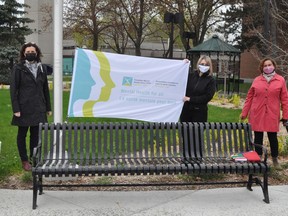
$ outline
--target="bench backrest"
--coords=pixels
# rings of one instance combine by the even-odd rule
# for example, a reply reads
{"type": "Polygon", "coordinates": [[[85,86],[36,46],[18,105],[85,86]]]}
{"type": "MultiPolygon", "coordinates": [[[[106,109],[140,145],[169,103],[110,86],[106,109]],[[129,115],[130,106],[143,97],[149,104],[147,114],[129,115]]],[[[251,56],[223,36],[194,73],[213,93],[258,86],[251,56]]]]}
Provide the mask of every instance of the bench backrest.
{"type": "Polygon", "coordinates": [[[239,153],[244,151],[253,150],[252,141],[252,136],[251,127],[249,123],[210,123],[206,122],[204,123],[184,123],[183,125],[184,153],[184,157],[200,158],[203,157],[228,157],[235,153],[239,153]]]}
{"type": "Polygon", "coordinates": [[[59,160],[72,159],[77,163],[90,161],[93,163],[100,163],[110,159],[122,160],[134,158],[168,158],[172,157],[183,158],[220,157],[228,157],[232,154],[248,150],[250,149],[251,137],[251,129],[249,124],[241,123],[167,123],[127,122],[125,123],[86,123],[40,124],[39,143],[42,143],[41,159],[55,159],[59,160]]]}
{"type": "Polygon", "coordinates": [[[94,163],[98,161],[100,163],[107,160],[112,159],[147,158],[155,158],[180,157],[181,150],[179,149],[181,140],[179,134],[181,134],[181,123],[156,123],[132,122],[130,123],[74,123],[52,124],[40,124],[40,133],[39,140],[42,144],[42,150],[41,154],[43,159],[52,158],[72,159],[78,162],[91,160],[94,163]]]}

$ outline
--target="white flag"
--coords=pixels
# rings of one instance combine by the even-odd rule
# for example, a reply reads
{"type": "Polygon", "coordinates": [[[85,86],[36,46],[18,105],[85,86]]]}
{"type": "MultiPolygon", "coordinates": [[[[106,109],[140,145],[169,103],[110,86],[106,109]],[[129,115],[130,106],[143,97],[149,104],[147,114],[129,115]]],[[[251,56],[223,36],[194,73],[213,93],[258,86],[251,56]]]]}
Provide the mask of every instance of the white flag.
{"type": "Polygon", "coordinates": [[[77,49],[75,55],[73,74],[68,113],[68,117],[102,117],[117,118],[134,119],[155,122],[178,122],[183,104],[183,98],[185,94],[189,68],[189,63],[182,60],[158,59],[100,52],[84,49],[77,49]]]}

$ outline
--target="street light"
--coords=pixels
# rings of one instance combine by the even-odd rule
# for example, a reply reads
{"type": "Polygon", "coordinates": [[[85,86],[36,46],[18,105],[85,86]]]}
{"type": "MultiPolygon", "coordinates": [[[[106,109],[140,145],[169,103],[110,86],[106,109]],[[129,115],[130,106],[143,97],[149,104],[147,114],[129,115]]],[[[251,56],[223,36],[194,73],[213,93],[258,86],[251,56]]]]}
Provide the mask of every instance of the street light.
{"type": "Polygon", "coordinates": [[[190,39],[194,39],[196,35],[195,32],[189,32],[185,31],[184,33],[183,31],[183,38],[187,39],[186,40],[186,50],[187,52],[190,48],[190,42],[189,44],[190,39]]]}
{"type": "Polygon", "coordinates": [[[169,42],[169,58],[172,59],[173,57],[173,50],[174,30],[174,24],[178,24],[182,22],[183,21],[183,17],[181,13],[176,13],[174,14],[169,12],[165,12],[164,17],[164,23],[171,23],[170,37],[169,42]]]}

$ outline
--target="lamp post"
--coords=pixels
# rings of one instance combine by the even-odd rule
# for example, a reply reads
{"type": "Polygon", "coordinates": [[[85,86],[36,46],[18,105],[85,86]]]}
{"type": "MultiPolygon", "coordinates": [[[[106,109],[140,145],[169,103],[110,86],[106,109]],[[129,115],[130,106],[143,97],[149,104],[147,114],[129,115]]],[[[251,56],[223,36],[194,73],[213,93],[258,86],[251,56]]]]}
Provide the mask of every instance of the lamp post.
{"type": "Polygon", "coordinates": [[[190,39],[196,38],[194,37],[196,36],[195,32],[189,32],[185,31],[184,33],[183,31],[183,38],[187,39],[186,40],[186,50],[187,52],[190,48],[190,42],[189,44],[190,39]]]}
{"type": "Polygon", "coordinates": [[[164,23],[171,23],[170,37],[169,42],[169,58],[171,59],[173,58],[173,54],[174,32],[174,24],[178,24],[183,21],[183,17],[181,13],[176,13],[174,14],[169,12],[165,12],[164,17],[164,23]]]}

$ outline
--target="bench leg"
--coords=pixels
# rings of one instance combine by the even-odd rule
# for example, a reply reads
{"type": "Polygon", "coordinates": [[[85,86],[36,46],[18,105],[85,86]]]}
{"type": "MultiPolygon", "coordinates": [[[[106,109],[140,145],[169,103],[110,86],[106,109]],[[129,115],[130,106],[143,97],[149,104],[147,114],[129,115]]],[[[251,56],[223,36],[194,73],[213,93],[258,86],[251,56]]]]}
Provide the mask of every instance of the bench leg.
{"type": "Polygon", "coordinates": [[[263,201],[267,203],[270,203],[268,191],[268,174],[266,171],[263,176],[263,185],[262,189],[263,191],[264,199],[263,201]]]}
{"type": "Polygon", "coordinates": [[[253,183],[257,183],[255,184],[260,185],[264,196],[264,200],[262,200],[266,203],[270,203],[269,199],[268,188],[268,174],[266,171],[263,176],[263,184],[260,179],[256,178],[253,179],[253,175],[251,174],[249,174],[249,177],[247,185],[247,189],[251,191],[253,191],[252,186],[253,183]]]}
{"type": "Polygon", "coordinates": [[[256,179],[256,184],[260,185],[261,186],[264,197],[263,201],[266,203],[270,203],[269,199],[268,188],[268,174],[266,171],[263,175],[263,184],[260,179],[256,178],[255,181],[256,179]]]}
{"type": "Polygon", "coordinates": [[[37,197],[38,187],[37,178],[35,174],[33,174],[33,198],[32,205],[32,209],[36,209],[37,205],[37,197]]]}
{"type": "Polygon", "coordinates": [[[252,179],[253,175],[251,174],[249,174],[247,186],[247,188],[249,191],[253,191],[252,187],[253,181],[253,177],[252,179]]]}
{"type": "Polygon", "coordinates": [[[43,190],[42,179],[44,179],[40,176],[41,177],[37,177],[34,173],[33,176],[33,200],[32,209],[36,209],[37,205],[37,194],[39,189],[39,195],[42,195],[43,194],[43,190]]]}
{"type": "Polygon", "coordinates": [[[43,179],[40,175],[38,183],[39,195],[42,195],[43,193],[43,188],[42,181],[43,179]]]}

